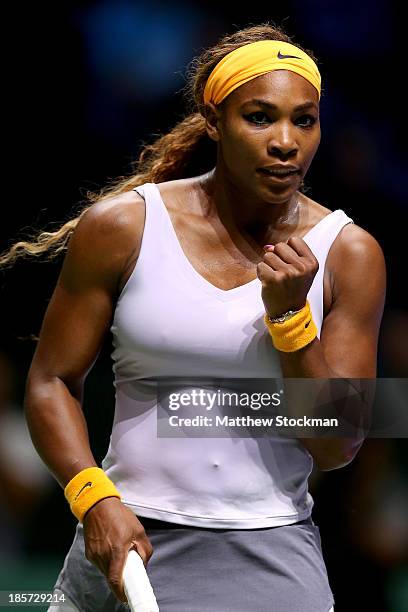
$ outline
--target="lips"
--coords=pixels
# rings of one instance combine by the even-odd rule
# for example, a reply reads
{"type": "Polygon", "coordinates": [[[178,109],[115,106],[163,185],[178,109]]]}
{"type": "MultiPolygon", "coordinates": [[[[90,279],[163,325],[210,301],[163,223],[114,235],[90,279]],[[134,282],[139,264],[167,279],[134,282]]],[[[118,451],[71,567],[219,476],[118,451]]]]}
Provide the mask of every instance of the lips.
{"type": "Polygon", "coordinates": [[[299,172],[299,170],[290,170],[276,169],[270,170],[266,168],[258,168],[257,172],[266,178],[276,182],[280,182],[291,181],[299,172]]]}
{"type": "Polygon", "coordinates": [[[300,171],[299,170],[298,168],[280,166],[282,167],[271,167],[259,168],[258,171],[264,173],[268,175],[279,176],[287,176],[292,174],[296,174],[300,171]]]}

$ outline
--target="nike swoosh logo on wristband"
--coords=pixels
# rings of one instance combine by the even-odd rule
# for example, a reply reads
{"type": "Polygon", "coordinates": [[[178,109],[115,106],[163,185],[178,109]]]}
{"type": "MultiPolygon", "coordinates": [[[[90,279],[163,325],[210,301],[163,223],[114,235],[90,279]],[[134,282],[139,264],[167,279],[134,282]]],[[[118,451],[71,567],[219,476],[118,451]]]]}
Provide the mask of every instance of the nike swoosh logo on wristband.
{"type": "Polygon", "coordinates": [[[82,487],[76,496],[75,495],[74,501],[76,501],[80,495],[84,490],[85,488],[93,486],[91,481],[89,481],[82,487]]]}
{"type": "Polygon", "coordinates": [[[305,325],[305,329],[308,327],[311,321],[311,318],[305,325]]]}

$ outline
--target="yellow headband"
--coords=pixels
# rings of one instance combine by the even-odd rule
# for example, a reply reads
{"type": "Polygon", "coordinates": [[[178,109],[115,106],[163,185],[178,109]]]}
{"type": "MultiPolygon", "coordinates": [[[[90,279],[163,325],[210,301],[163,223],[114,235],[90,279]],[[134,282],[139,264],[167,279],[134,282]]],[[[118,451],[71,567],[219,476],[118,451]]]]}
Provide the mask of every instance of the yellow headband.
{"type": "Polygon", "coordinates": [[[317,89],[320,100],[321,90],[321,77],[316,64],[304,51],[289,43],[270,40],[264,40],[242,46],[227,54],[215,67],[208,78],[204,92],[204,103],[211,102],[218,106],[230,93],[243,84],[257,77],[274,70],[287,70],[297,73],[309,81],[317,89]]]}

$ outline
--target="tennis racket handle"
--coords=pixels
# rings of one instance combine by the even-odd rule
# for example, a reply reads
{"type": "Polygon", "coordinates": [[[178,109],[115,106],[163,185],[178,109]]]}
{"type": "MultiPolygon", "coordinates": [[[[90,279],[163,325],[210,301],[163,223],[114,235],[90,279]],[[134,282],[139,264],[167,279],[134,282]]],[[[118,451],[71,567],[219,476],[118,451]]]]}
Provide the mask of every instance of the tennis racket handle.
{"type": "Polygon", "coordinates": [[[141,557],[135,550],[130,550],[125,564],[123,573],[124,587],[125,592],[131,612],[159,612],[159,608],[151,585],[141,557]]]}

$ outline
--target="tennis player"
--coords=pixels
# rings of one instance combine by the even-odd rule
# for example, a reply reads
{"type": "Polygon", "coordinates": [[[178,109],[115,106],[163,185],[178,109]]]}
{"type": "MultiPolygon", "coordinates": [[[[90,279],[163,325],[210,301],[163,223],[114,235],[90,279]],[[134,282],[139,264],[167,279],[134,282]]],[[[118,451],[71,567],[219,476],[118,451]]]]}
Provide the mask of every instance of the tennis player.
{"type": "Polygon", "coordinates": [[[6,264],[21,253],[59,252],[70,240],[57,284],[47,310],[27,381],[25,404],[30,431],[36,448],[62,487],[78,523],[75,537],[55,586],[55,593],[64,594],[67,602],[53,605],[52,610],[115,611],[126,610],[122,573],[129,549],[137,550],[145,563],[161,612],[290,612],[328,612],[334,603],[322,554],[319,532],[311,517],[313,502],[306,485],[314,463],[322,470],[333,470],[351,462],[364,438],[305,439],[276,437],[244,438],[158,438],[156,381],[159,377],[262,378],[371,378],[376,376],[377,341],[385,294],[385,269],[382,251],[375,239],[340,209],[333,211],[306,196],[301,185],[320,143],[319,107],[322,81],[314,54],[293,43],[283,30],[267,23],[228,34],[192,63],[189,87],[196,109],[164,136],[144,149],[136,174],[111,187],[55,233],[40,235],[36,243],[18,243],[1,261],[6,264]],[[113,334],[116,407],[109,449],[100,469],[92,456],[81,406],[84,382],[109,331],[113,334]]]}

